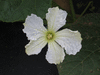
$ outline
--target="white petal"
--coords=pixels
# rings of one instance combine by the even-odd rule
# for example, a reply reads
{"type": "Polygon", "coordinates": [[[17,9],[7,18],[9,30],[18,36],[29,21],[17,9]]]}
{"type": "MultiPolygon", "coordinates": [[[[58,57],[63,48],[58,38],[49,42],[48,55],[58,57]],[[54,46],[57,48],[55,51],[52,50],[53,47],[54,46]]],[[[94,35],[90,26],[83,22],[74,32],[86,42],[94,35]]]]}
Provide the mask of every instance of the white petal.
{"type": "Polygon", "coordinates": [[[27,55],[31,55],[40,53],[42,49],[47,43],[43,37],[40,38],[36,40],[33,40],[32,42],[32,40],[29,42],[30,43],[25,46],[26,50],[25,51],[27,55]]]}
{"type": "Polygon", "coordinates": [[[52,63],[57,64],[58,64],[64,60],[65,53],[64,52],[63,48],[62,48],[55,42],[49,42],[48,45],[48,50],[46,56],[47,61],[52,64],[52,63]]]}
{"type": "Polygon", "coordinates": [[[47,12],[46,17],[48,25],[48,30],[52,30],[56,31],[60,28],[65,25],[66,21],[67,12],[58,8],[59,7],[52,7],[54,8],[49,8],[48,10],[48,14],[47,12]]]}
{"type": "Polygon", "coordinates": [[[31,14],[31,16],[28,16],[25,21],[24,26],[23,32],[26,33],[27,36],[29,40],[35,40],[42,36],[43,34],[43,32],[47,31],[45,27],[43,25],[43,20],[39,17],[35,16],[37,15],[31,14]]]}
{"type": "Polygon", "coordinates": [[[67,54],[71,55],[75,55],[78,51],[79,52],[82,46],[81,45],[82,37],[81,39],[81,34],[77,31],[72,31],[68,29],[63,29],[65,30],[59,31],[55,34],[56,36],[56,37],[55,41],[60,44],[63,48],[65,48],[67,54]]]}

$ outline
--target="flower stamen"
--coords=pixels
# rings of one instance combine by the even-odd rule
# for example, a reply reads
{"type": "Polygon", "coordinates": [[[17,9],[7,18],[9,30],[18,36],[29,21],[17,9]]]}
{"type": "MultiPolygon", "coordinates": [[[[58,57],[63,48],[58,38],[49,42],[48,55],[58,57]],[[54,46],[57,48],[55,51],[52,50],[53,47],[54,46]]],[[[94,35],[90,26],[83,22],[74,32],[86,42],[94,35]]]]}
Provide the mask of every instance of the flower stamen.
{"type": "Polygon", "coordinates": [[[47,39],[50,40],[54,37],[53,36],[51,33],[47,35],[47,39]]]}

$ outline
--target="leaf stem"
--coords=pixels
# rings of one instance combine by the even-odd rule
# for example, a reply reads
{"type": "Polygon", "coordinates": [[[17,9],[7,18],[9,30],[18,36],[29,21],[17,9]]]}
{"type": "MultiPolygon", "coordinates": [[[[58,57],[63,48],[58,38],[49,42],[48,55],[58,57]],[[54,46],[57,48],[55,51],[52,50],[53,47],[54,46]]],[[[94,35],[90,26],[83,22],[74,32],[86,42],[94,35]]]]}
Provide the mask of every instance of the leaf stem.
{"type": "Polygon", "coordinates": [[[71,10],[73,19],[73,23],[76,19],[75,13],[72,0],[69,0],[71,10]]]}

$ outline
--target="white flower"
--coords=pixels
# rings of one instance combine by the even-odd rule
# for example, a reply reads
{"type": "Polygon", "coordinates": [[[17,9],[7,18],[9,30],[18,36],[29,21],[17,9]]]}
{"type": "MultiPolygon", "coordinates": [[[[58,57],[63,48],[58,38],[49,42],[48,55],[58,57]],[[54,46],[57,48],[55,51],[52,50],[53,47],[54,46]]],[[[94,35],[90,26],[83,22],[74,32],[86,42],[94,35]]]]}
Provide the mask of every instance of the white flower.
{"type": "Polygon", "coordinates": [[[48,9],[48,13],[46,14],[46,18],[48,26],[48,29],[46,29],[43,25],[43,21],[39,16],[38,18],[35,14],[31,14],[31,16],[28,16],[25,21],[24,26],[23,32],[27,34],[25,35],[29,38],[27,39],[30,40],[29,44],[28,44],[25,46],[26,50],[25,50],[28,55],[30,55],[39,54],[44,46],[48,43],[48,50],[46,56],[47,61],[52,64],[53,62],[53,64],[57,64],[61,63],[64,59],[65,55],[64,50],[65,48],[66,53],[70,55],[74,55],[78,52],[80,51],[81,47],[81,40],[82,42],[81,34],[77,31],[72,31],[69,29],[67,29],[67,28],[57,32],[57,30],[61,28],[61,27],[65,25],[66,22],[67,12],[62,10],[57,7],[53,7],[48,9]]]}

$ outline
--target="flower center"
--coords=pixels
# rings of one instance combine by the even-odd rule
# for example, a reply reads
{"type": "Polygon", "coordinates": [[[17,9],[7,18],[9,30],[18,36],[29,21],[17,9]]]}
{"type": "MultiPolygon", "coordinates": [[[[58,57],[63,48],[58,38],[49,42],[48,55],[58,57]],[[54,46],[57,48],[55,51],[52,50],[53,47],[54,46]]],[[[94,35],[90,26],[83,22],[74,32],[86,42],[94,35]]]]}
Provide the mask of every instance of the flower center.
{"type": "Polygon", "coordinates": [[[50,32],[47,36],[47,39],[50,40],[54,37],[53,36],[50,32]]]}

